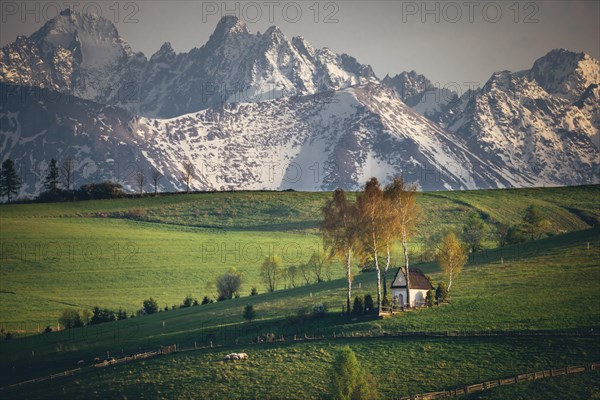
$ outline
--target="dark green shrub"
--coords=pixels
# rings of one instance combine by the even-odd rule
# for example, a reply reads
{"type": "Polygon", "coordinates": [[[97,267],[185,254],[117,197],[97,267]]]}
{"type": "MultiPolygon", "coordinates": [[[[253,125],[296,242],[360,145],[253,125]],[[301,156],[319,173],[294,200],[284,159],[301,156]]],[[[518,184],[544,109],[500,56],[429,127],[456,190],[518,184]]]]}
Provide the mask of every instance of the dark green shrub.
{"type": "Polygon", "coordinates": [[[256,316],[256,312],[251,304],[247,304],[244,309],[243,313],[243,317],[245,320],[250,322],[250,321],[254,320],[256,316]]]}
{"type": "Polygon", "coordinates": [[[58,321],[64,328],[69,329],[83,326],[83,321],[82,323],[81,317],[78,311],[72,309],[68,309],[63,311],[58,321]]]}
{"type": "Polygon", "coordinates": [[[150,298],[143,301],[143,309],[146,314],[153,314],[157,312],[159,308],[157,302],[151,296],[150,298]]]}
{"type": "Polygon", "coordinates": [[[352,313],[356,315],[362,314],[364,311],[364,302],[362,297],[358,296],[356,296],[354,300],[353,306],[352,313]]]}
{"type": "Polygon", "coordinates": [[[435,295],[433,290],[429,290],[426,295],[426,303],[428,307],[432,307],[434,305],[434,301],[435,295]]]}
{"type": "Polygon", "coordinates": [[[386,307],[390,306],[390,301],[387,295],[382,298],[382,307],[386,307]]]}
{"type": "Polygon", "coordinates": [[[182,304],[181,307],[184,308],[191,307],[194,303],[194,301],[198,302],[190,295],[187,295],[184,299],[182,304]]]}
{"type": "Polygon", "coordinates": [[[98,307],[94,307],[92,316],[90,320],[90,324],[93,325],[108,322],[115,321],[117,317],[114,311],[107,309],[101,309],[98,307]]]}
{"type": "Polygon", "coordinates": [[[123,320],[127,319],[127,312],[119,308],[119,311],[117,313],[117,320],[123,320]]]}
{"type": "Polygon", "coordinates": [[[123,188],[121,184],[115,183],[108,181],[100,183],[93,183],[82,185],[77,192],[77,198],[85,200],[92,199],[101,199],[120,198],[124,196],[123,188]]]}
{"type": "Polygon", "coordinates": [[[446,283],[442,281],[442,282],[438,283],[438,285],[435,294],[435,298],[438,303],[446,301],[448,294],[446,283]]]}
{"type": "Polygon", "coordinates": [[[314,317],[319,317],[323,316],[327,313],[328,307],[326,303],[320,303],[313,306],[313,311],[312,313],[314,317]]]}
{"type": "Polygon", "coordinates": [[[365,313],[371,313],[375,312],[375,308],[372,296],[370,294],[366,294],[364,297],[364,309],[365,313]]]}

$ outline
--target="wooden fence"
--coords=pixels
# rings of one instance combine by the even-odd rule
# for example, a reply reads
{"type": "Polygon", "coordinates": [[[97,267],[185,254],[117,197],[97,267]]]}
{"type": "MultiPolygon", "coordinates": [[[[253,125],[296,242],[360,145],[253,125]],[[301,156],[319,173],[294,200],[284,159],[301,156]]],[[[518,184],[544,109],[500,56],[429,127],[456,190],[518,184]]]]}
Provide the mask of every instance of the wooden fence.
{"type": "Polygon", "coordinates": [[[585,364],[587,365],[569,366],[560,368],[544,370],[531,373],[520,374],[515,376],[500,379],[492,380],[484,382],[435,392],[431,392],[401,397],[398,400],[430,400],[446,398],[461,395],[469,394],[486,390],[491,389],[495,387],[514,384],[521,382],[532,381],[547,378],[600,369],[600,363],[585,364]]]}
{"type": "MultiPolygon", "coordinates": [[[[517,331],[482,331],[443,332],[436,331],[412,332],[377,333],[370,331],[343,331],[332,335],[296,335],[288,336],[287,340],[302,341],[343,339],[410,337],[485,336],[575,336],[598,336],[598,332],[590,334],[586,332],[557,333],[528,331],[521,332],[517,331]]],[[[444,398],[472,393],[503,385],[507,385],[525,381],[529,381],[587,371],[600,369],[600,363],[593,363],[588,365],[572,366],[517,375],[513,377],[487,381],[481,383],[433,392],[417,394],[410,396],[399,397],[400,400],[424,400],[444,398]]],[[[226,343],[217,344],[213,345],[212,340],[209,346],[197,346],[196,341],[191,348],[181,348],[177,345],[161,346],[159,350],[133,354],[128,356],[111,358],[91,365],[70,370],[39,378],[24,381],[0,388],[0,393],[5,390],[16,388],[25,385],[56,379],[99,368],[151,358],[161,355],[184,351],[193,351],[210,348],[222,348],[226,343]]],[[[282,335],[275,338],[272,343],[286,341],[285,337],[282,335]]]]}
{"type": "Polygon", "coordinates": [[[129,356],[112,358],[101,361],[103,362],[98,362],[87,367],[82,367],[38,378],[32,379],[7,386],[3,387],[0,387],[0,393],[4,390],[17,388],[21,386],[36,383],[47,381],[52,381],[56,379],[65,377],[97,368],[108,367],[106,366],[121,364],[154,357],[164,354],[170,354],[177,351],[177,346],[176,344],[168,346],[161,346],[160,350],[133,354],[129,356]]]}

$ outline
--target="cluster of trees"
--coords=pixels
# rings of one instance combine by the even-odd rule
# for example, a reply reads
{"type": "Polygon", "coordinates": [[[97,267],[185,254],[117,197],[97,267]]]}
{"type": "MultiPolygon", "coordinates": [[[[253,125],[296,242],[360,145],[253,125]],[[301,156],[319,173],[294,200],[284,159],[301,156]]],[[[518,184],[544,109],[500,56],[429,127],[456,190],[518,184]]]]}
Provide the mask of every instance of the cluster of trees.
{"type": "MultiPolygon", "coordinates": [[[[391,262],[392,243],[398,242],[402,244],[403,269],[410,286],[410,276],[408,246],[409,239],[415,235],[417,225],[420,219],[420,210],[416,203],[416,188],[405,184],[400,177],[382,189],[376,178],[371,178],[366,184],[363,191],[358,194],[355,202],[351,202],[343,189],[337,189],[323,208],[323,221],[320,227],[324,247],[327,251],[327,258],[337,257],[345,264],[347,283],[346,308],[350,314],[353,273],[351,269],[351,257],[357,257],[361,263],[373,265],[377,275],[377,310],[381,309],[382,303],[386,299],[387,275],[391,262]]],[[[448,295],[456,278],[460,273],[467,260],[468,253],[473,254],[483,248],[483,243],[488,234],[488,225],[481,213],[473,212],[468,215],[466,222],[459,233],[450,230],[430,237],[429,245],[432,255],[448,278],[448,284],[443,291],[448,295]]],[[[539,239],[550,228],[550,223],[534,204],[525,209],[521,224],[510,227],[502,224],[496,224],[500,246],[523,241],[539,239]]],[[[428,303],[433,304],[434,300],[439,302],[439,295],[432,291],[428,303]]]]}
{"type": "Polygon", "coordinates": [[[355,297],[352,310],[352,314],[356,315],[367,314],[371,314],[375,312],[374,302],[372,297],[370,294],[366,294],[364,297],[358,296],[355,297]]]}
{"type": "Polygon", "coordinates": [[[66,158],[59,167],[57,160],[52,159],[49,166],[49,170],[44,183],[45,191],[40,193],[37,200],[46,201],[81,200],[100,199],[119,198],[125,195],[122,184],[109,181],[97,183],[88,183],[81,186],[78,190],[73,189],[75,164],[74,160],[70,158],[66,158]]]}
{"type": "Polygon", "coordinates": [[[428,307],[432,307],[435,303],[438,305],[447,301],[449,297],[448,289],[445,282],[440,282],[437,287],[435,291],[433,290],[429,290],[426,295],[426,303],[428,307]]]}
{"type": "Polygon", "coordinates": [[[306,263],[302,263],[298,265],[290,265],[284,268],[281,259],[277,256],[266,257],[261,266],[260,274],[263,281],[267,287],[267,290],[271,292],[277,290],[278,285],[283,284],[287,288],[299,287],[303,284],[309,284],[313,282],[318,283],[331,279],[331,261],[324,252],[314,252],[306,263]]]}
{"type": "Polygon", "coordinates": [[[363,192],[359,193],[355,202],[351,202],[343,189],[337,188],[332,197],[322,209],[323,221],[320,227],[324,247],[328,252],[328,257],[337,257],[345,264],[347,283],[347,312],[351,312],[351,294],[353,275],[351,268],[351,257],[356,257],[364,263],[371,262],[375,265],[377,280],[377,309],[380,310],[387,291],[387,274],[391,264],[392,244],[397,241],[402,244],[404,270],[409,281],[409,269],[408,241],[416,232],[416,226],[420,218],[420,210],[416,203],[416,186],[407,186],[399,176],[383,189],[376,178],[371,178],[366,184],[363,192]],[[381,278],[383,273],[383,295],[381,278]]]}
{"type": "MultiPolygon", "coordinates": [[[[115,311],[104,308],[94,307],[92,312],[86,309],[83,310],[67,309],[62,312],[58,320],[59,324],[66,329],[68,329],[90,325],[95,325],[107,322],[126,319],[128,318],[127,312],[121,309],[115,311]]],[[[130,317],[134,317],[133,313],[130,317]]],[[[47,332],[49,327],[48,326],[46,330],[47,332]]]]}
{"type": "MultiPolygon", "coordinates": [[[[49,165],[48,172],[44,179],[44,190],[38,195],[37,200],[44,201],[82,200],[116,198],[123,197],[125,193],[121,184],[109,181],[84,184],[77,190],[73,187],[75,178],[75,161],[71,158],[66,158],[60,164],[53,158],[49,165]]],[[[2,163],[0,174],[0,197],[6,197],[9,203],[18,192],[23,183],[16,172],[14,160],[8,159],[2,163]]],[[[148,179],[143,170],[139,169],[132,177],[140,195],[143,195],[143,190],[148,179]]],[[[148,175],[154,187],[154,194],[158,194],[158,184],[163,174],[154,167],[150,167],[148,175]]],[[[189,182],[193,174],[186,179],[189,193],[189,182]]],[[[193,172],[193,165],[189,163],[191,167],[193,172]]]]}
{"type": "Polygon", "coordinates": [[[467,246],[472,255],[483,248],[483,242],[490,233],[494,235],[498,246],[503,247],[507,245],[521,243],[530,240],[538,240],[545,234],[549,234],[552,224],[544,215],[539,207],[532,204],[527,207],[523,212],[521,218],[521,222],[513,225],[509,225],[498,222],[494,223],[495,231],[490,232],[489,225],[486,224],[483,217],[478,213],[474,212],[470,213],[464,226],[461,237],[464,242],[467,246]]]}
{"type": "Polygon", "coordinates": [[[525,209],[522,215],[520,223],[511,226],[500,222],[495,222],[495,232],[491,232],[484,220],[485,215],[482,217],[479,213],[475,212],[470,213],[464,226],[463,226],[461,238],[467,246],[469,251],[472,255],[483,248],[483,241],[488,237],[490,233],[494,234],[498,245],[501,247],[512,244],[516,244],[524,242],[528,240],[538,240],[551,229],[551,224],[549,220],[545,218],[541,210],[538,206],[532,204],[525,209]]]}
{"type": "Polygon", "coordinates": [[[522,215],[521,223],[510,226],[499,224],[497,236],[498,236],[498,243],[501,247],[507,244],[515,244],[524,242],[530,240],[539,240],[544,234],[548,234],[552,226],[551,222],[546,218],[539,207],[532,204],[525,209],[522,215]]]}
{"type": "MultiPolygon", "coordinates": [[[[107,181],[99,183],[90,183],[82,185],[78,190],[73,189],[75,163],[71,158],[67,158],[59,165],[55,159],[51,160],[48,172],[44,180],[44,189],[36,199],[42,201],[82,200],[95,199],[117,198],[125,195],[122,184],[107,181]]],[[[9,203],[18,192],[23,183],[16,173],[14,162],[10,158],[2,163],[2,167],[0,173],[0,196],[5,197],[9,203]]]]}
{"type": "Polygon", "coordinates": [[[172,305],[170,309],[166,304],[162,310],[159,309],[158,304],[153,298],[148,299],[143,302],[143,307],[137,313],[141,315],[148,314],[152,314],[157,312],[164,311],[174,310],[178,308],[186,308],[213,303],[213,300],[206,296],[203,297],[202,301],[200,301],[196,298],[189,294],[183,299],[181,305],[172,305]]]}
{"type": "MultiPolygon", "coordinates": [[[[261,265],[260,272],[260,276],[269,292],[277,290],[278,286],[282,284],[286,287],[296,287],[300,285],[302,280],[308,284],[313,281],[318,283],[331,278],[331,262],[324,252],[315,252],[306,263],[298,265],[291,265],[284,268],[281,258],[277,256],[270,256],[266,257],[261,265]]],[[[240,297],[240,293],[242,285],[242,273],[233,267],[228,272],[218,277],[215,282],[217,301],[221,301],[240,297]]],[[[251,290],[250,295],[254,295],[259,294],[255,286],[251,290]]]]}
{"type": "MultiPolygon", "coordinates": [[[[168,311],[169,307],[165,306],[163,310],[160,309],[158,303],[154,298],[150,297],[142,302],[142,307],[135,313],[128,314],[126,311],[120,308],[118,311],[111,310],[107,308],[94,307],[91,313],[88,309],[81,310],[67,309],[62,312],[58,320],[59,324],[66,329],[98,324],[131,318],[137,316],[153,314],[162,311],[168,311]]],[[[191,295],[187,295],[179,307],[183,308],[213,303],[213,300],[205,295],[201,303],[191,295]]],[[[47,333],[52,330],[49,326],[46,330],[47,333]]],[[[173,305],[171,309],[175,309],[178,307],[173,305]]]]}
{"type": "MultiPolygon", "coordinates": [[[[83,185],[77,190],[73,187],[75,178],[75,161],[71,158],[65,158],[60,164],[53,158],[50,163],[44,182],[45,191],[40,194],[37,199],[43,201],[81,200],[120,197],[124,195],[121,184],[108,181],[83,185]]],[[[9,203],[18,192],[23,183],[16,172],[14,160],[8,159],[3,162],[0,172],[0,197],[6,197],[9,203]]],[[[151,166],[147,172],[139,168],[128,180],[137,190],[139,195],[143,197],[145,185],[150,182],[154,189],[154,195],[158,195],[159,181],[165,176],[157,169],[151,166]]],[[[190,193],[191,183],[197,173],[194,164],[188,160],[181,164],[180,176],[186,186],[186,193],[190,193]]]]}

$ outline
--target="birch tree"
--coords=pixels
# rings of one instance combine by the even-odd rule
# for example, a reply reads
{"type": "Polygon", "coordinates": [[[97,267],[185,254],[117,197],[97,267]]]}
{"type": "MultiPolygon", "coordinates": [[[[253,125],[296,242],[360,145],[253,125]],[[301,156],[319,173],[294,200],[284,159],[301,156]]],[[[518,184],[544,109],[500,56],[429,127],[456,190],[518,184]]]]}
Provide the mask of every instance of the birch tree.
{"type": "Polygon", "coordinates": [[[443,272],[448,275],[449,283],[447,289],[448,293],[450,293],[451,288],[454,278],[459,275],[467,260],[467,256],[463,248],[459,242],[456,236],[453,232],[449,232],[444,238],[438,252],[438,262],[443,272]]]}
{"type": "Polygon", "coordinates": [[[351,260],[352,252],[356,242],[357,237],[356,232],[356,206],[348,201],[345,191],[339,187],[333,194],[332,199],[329,200],[322,209],[323,221],[320,226],[324,249],[328,254],[330,258],[336,257],[343,262],[346,270],[347,288],[346,310],[350,315],[351,309],[352,274],[351,267],[351,260]]]}
{"type": "Polygon", "coordinates": [[[358,233],[360,240],[359,245],[360,251],[365,258],[369,258],[374,261],[377,278],[377,293],[378,311],[381,311],[382,296],[381,289],[381,271],[379,263],[379,253],[385,249],[385,244],[389,235],[388,214],[386,213],[383,192],[377,178],[371,178],[365,186],[364,192],[357,197],[358,222],[358,233]]]}
{"type": "Polygon", "coordinates": [[[416,186],[412,185],[407,186],[401,177],[396,177],[392,182],[385,187],[384,196],[386,203],[385,209],[388,214],[386,223],[388,226],[388,233],[386,246],[387,258],[384,273],[384,284],[387,284],[386,280],[390,259],[391,242],[394,240],[400,240],[402,244],[403,254],[403,262],[407,283],[407,298],[410,298],[409,287],[410,276],[409,269],[408,241],[413,237],[416,232],[416,228],[421,217],[421,212],[416,201],[417,195],[416,186]]]}

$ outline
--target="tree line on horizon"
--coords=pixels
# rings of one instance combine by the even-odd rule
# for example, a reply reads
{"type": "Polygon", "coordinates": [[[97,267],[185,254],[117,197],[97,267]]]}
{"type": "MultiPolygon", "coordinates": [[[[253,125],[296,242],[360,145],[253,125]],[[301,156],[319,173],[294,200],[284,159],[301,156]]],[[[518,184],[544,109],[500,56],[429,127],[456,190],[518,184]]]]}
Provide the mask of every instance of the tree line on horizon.
{"type": "MultiPolygon", "coordinates": [[[[60,164],[56,159],[52,158],[48,167],[48,172],[44,179],[44,190],[34,199],[41,202],[118,198],[126,196],[122,184],[108,180],[101,182],[86,183],[77,189],[73,187],[75,183],[75,161],[71,158],[65,158],[60,164]]],[[[23,183],[16,171],[14,160],[8,159],[1,164],[0,171],[0,197],[6,197],[9,204],[15,195],[17,195],[23,183]]],[[[154,188],[154,196],[158,195],[158,183],[164,176],[156,167],[150,167],[147,176],[142,169],[138,169],[133,176],[133,183],[138,190],[137,194],[143,196],[145,186],[149,179],[154,188]]],[[[189,193],[191,180],[195,174],[195,168],[189,160],[182,164],[183,171],[180,175],[186,184],[186,193],[189,193]]]]}

